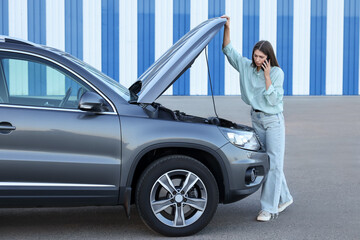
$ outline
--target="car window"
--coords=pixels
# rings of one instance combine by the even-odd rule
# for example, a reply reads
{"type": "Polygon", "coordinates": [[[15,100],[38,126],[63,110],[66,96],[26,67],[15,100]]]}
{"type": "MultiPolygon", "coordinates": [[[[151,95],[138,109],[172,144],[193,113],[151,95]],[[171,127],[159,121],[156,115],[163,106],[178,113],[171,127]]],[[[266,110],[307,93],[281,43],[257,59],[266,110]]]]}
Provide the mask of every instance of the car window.
{"type": "Polygon", "coordinates": [[[106,75],[90,65],[80,60],[69,54],[63,54],[62,56],[66,57],[69,60],[84,68],[90,72],[92,74],[118,93],[121,97],[127,101],[130,101],[130,91],[125,87],[118,82],[106,75]]]}
{"type": "Polygon", "coordinates": [[[77,109],[79,100],[83,93],[87,91],[92,91],[89,87],[81,83],[72,77],[53,67],[47,65],[42,62],[37,62],[32,60],[22,59],[3,58],[1,60],[4,76],[6,80],[5,88],[6,96],[1,99],[0,104],[7,104],[31,106],[63,108],[77,109]]]}

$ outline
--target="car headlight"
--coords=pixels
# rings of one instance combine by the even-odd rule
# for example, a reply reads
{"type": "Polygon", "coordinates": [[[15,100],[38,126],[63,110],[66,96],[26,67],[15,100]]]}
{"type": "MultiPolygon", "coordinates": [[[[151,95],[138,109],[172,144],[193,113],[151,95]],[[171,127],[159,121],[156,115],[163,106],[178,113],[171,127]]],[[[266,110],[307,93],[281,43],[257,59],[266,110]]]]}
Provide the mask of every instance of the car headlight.
{"type": "Polygon", "coordinates": [[[255,150],[255,151],[260,149],[260,144],[254,132],[249,131],[245,131],[233,129],[223,128],[219,128],[226,138],[233,144],[241,148],[243,148],[249,150],[255,150]]]}

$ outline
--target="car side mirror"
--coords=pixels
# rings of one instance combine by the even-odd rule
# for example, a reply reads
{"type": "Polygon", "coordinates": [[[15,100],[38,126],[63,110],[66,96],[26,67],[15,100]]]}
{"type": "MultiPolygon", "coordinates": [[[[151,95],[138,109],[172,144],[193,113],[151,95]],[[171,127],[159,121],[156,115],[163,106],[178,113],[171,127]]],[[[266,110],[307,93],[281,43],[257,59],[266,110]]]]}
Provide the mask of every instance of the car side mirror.
{"type": "Polygon", "coordinates": [[[106,104],[104,100],[101,96],[94,92],[86,92],[81,96],[78,107],[79,109],[84,111],[101,112],[105,109],[106,109],[106,104]]]}

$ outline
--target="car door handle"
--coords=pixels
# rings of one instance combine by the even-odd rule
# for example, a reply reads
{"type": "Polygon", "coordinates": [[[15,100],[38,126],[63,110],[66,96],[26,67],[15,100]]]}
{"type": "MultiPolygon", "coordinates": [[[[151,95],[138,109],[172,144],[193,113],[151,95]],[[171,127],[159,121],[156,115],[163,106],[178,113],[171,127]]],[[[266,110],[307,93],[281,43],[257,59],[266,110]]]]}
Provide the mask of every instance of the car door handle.
{"type": "Polygon", "coordinates": [[[0,130],[16,130],[16,127],[14,126],[0,126],[0,130]]]}
{"type": "Polygon", "coordinates": [[[1,122],[0,125],[0,133],[5,134],[7,134],[11,132],[12,131],[16,130],[16,127],[11,124],[12,123],[6,122],[1,122]]]}

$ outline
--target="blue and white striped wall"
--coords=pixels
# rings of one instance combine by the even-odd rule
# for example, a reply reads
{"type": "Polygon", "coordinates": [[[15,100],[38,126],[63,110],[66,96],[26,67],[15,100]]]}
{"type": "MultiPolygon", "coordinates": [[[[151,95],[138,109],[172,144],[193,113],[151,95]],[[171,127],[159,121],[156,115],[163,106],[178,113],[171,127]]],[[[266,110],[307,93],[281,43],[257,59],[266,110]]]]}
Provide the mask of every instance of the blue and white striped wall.
{"type": "MultiPolygon", "coordinates": [[[[231,17],[231,39],[234,46],[245,56],[250,57],[253,45],[260,40],[266,39],[272,43],[277,55],[279,63],[285,73],[284,89],[286,95],[359,95],[359,30],[360,0],[139,0],[135,1],[125,0],[0,0],[0,34],[12,36],[55,47],[70,53],[94,66],[126,86],[130,86],[144,71],[174,43],[193,27],[207,19],[227,14],[231,17]]],[[[238,74],[226,61],[221,51],[222,31],[209,44],[208,53],[214,91],[215,95],[236,95],[240,94],[238,74]]],[[[203,52],[194,64],[166,93],[172,95],[207,95],[211,93],[209,86],[205,57],[203,52]]],[[[56,83],[61,89],[65,83],[59,83],[55,81],[45,88],[53,90],[56,83]]],[[[31,86],[27,83],[23,83],[22,88],[44,88],[44,86],[31,86]]]]}

